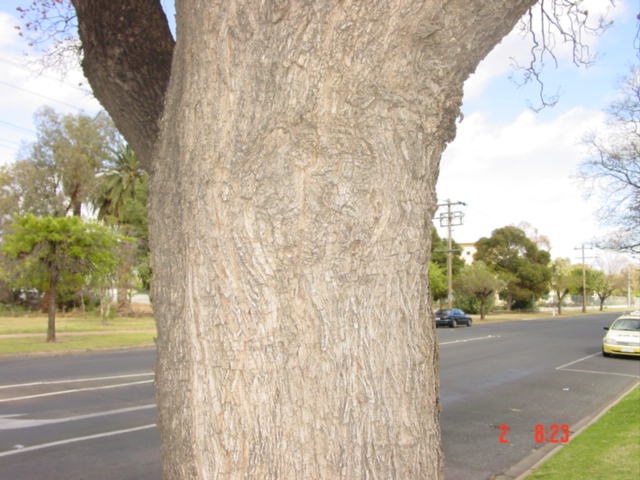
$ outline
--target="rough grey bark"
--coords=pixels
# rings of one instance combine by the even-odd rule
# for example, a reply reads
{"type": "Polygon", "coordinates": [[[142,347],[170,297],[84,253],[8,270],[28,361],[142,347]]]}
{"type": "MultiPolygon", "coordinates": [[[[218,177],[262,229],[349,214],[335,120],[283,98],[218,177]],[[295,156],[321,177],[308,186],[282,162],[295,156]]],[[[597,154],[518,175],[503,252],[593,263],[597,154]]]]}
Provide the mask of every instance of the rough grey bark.
{"type": "Polygon", "coordinates": [[[174,43],[166,18],[159,0],[123,0],[115,1],[93,0],[71,0],[78,17],[79,33],[83,50],[83,68],[94,92],[147,170],[151,169],[153,148],[158,136],[158,121],[162,112],[164,96],[169,79],[174,43]]]}
{"type": "Polygon", "coordinates": [[[461,1],[274,2],[231,1],[207,3],[178,1],[178,36],[151,184],[151,232],[154,278],[153,294],[159,329],[157,383],[165,478],[359,478],[438,479],[442,470],[438,416],[437,344],[429,312],[426,271],[439,158],[447,142],[453,138],[464,79],[534,1],[461,1]]]}
{"type": "Polygon", "coordinates": [[[154,277],[153,295],[159,330],[157,384],[165,478],[357,478],[440,479],[442,464],[438,418],[437,346],[429,312],[426,272],[439,157],[447,142],[453,138],[463,81],[535,0],[423,0],[311,1],[177,0],[177,41],[175,48],[157,0],[75,0],[85,56],[84,67],[94,91],[151,174],[150,223],[154,277]]]}

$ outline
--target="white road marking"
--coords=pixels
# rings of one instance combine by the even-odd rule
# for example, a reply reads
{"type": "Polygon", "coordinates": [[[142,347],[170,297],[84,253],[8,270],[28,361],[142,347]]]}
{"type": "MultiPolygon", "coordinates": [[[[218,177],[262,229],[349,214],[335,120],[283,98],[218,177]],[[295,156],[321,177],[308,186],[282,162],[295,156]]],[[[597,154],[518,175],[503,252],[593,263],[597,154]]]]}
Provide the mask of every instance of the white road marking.
{"type": "Polygon", "coordinates": [[[599,352],[581,358],[567,363],[560,366],[556,367],[556,370],[561,370],[566,368],[567,367],[583,361],[596,356],[600,354],[599,352]]]}
{"type": "Polygon", "coordinates": [[[601,374],[616,376],[629,377],[633,378],[640,379],[640,375],[637,375],[621,373],[601,371],[592,370],[572,369],[565,368],[560,370],[565,371],[584,373],[601,374]]]}
{"type": "Polygon", "coordinates": [[[492,339],[496,338],[500,338],[500,335],[486,335],[488,336],[479,337],[475,337],[466,339],[462,339],[440,343],[439,345],[448,345],[461,343],[465,343],[473,341],[492,339]]]}
{"type": "Polygon", "coordinates": [[[25,415],[21,414],[0,415],[0,430],[11,430],[35,427],[46,425],[87,419],[110,415],[114,415],[142,410],[155,408],[155,404],[147,404],[145,405],[117,409],[94,413],[51,419],[27,419],[15,418],[25,415]]]}
{"type": "Polygon", "coordinates": [[[153,371],[148,373],[131,374],[112,376],[81,378],[49,381],[40,381],[18,384],[0,385],[0,389],[22,388],[23,387],[47,385],[54,385],[68,383],[86,382],[130,378],[139,377],[154,376],[153,371]]]}
{"type": "Polygon", "coordinates": [[[567,363],[562,365],[555,368],[555,370],[562,371],[566,371],[582,373],[602,374],[606,375],[627,377],[636,378],[640,378],[640,375],[636,375],[623,373],[594,370],[571,368],[567,368],[588,359],[601,355],[601,352],[596,352],[596,353],[589,355],[567,363]]]}
{"type": "Polygon", "coordinates": [[[156,424],[155,423],[137,427],[107,432],[80,437],[76,437],[47,443],[19,448],[0,452],[0,457],[2,457],[24,453],[57,446],[65,445],[96,439],[135,432],[155,428],[156,424]]]}
{"type": "Polygon", "coordinates": [[[63,395],[88,391],[104,390],[151,383],[155,381],[151,379],[141,381],[95,387],[91,387],[72,389],[58,391],[38,394],[29,395],[17,397],[4,398],[0,399],[0,403],[30,399],[43,397],[63,395]]]}

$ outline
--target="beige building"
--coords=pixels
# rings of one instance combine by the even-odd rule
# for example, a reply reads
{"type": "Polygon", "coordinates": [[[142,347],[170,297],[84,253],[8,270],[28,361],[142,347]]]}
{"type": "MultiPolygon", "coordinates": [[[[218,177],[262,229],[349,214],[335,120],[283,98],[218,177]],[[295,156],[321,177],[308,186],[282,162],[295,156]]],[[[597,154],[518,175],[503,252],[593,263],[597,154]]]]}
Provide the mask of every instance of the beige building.
{"type": "Polygon", "coordinates": [[[475,244],[476,243],[459,243],[462,250],[461,254],[461,258],[462,258],[468,266],[474,261],[474,256],[477,250],[475,244]]]}

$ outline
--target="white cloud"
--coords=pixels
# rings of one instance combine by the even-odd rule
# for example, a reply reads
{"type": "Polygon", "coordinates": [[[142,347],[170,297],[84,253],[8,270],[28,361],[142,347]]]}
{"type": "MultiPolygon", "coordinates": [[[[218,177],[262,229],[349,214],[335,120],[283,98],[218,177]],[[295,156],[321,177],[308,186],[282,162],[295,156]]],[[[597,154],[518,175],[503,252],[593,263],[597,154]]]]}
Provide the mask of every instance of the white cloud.
{"type": "Polygon", "coordinates": [[[19,37],[15,28],[18,23],[16,18],[4,12],[0,12],[0,49],[8,49],[17,46],[19,37]]]}
{"type": "Polygon", "coordinates": [[[486,115],[477,113],[468,116],[459,126],[458,136],[443,155],[438,191],[441,201],[447,198],[466,203],[464,225],[455,229],[455,240],[462,242],[473,242],[484,236],[489,236],[492,230],[508,225],[528,222],[551,240],[553,256],[573,256],[572,248],[601,234],[601,230],[594,218],[595,207],[585,200],[582,186],[574,177],[579,163],[586,158],[586,153],[580,141],[584,134],[602,124],[604,118],[603,113],[576,107],[548,121],[528,111],[521,113],[514,122],[503,124],[491,123],[486,115]]]}
{"type": "Polygon", "coordinates": [[[37,109],[46,105],[50,106],[60,113],[96,113],[100,106],[90,93],[87,82],[78,66],[67,71],[62,75],[56,75],[49,70],[44,71],[41,59],[33,54],[27,56],[28,47],[25,40],[19,36],[15,26],[20,22],[17,18],[6,13],[0,12],[0,67],[2,74],[0,81],[0,165],[9,163],[15,160],[21,142],[32,142],[35,138],[33,116],[37,109]]]}

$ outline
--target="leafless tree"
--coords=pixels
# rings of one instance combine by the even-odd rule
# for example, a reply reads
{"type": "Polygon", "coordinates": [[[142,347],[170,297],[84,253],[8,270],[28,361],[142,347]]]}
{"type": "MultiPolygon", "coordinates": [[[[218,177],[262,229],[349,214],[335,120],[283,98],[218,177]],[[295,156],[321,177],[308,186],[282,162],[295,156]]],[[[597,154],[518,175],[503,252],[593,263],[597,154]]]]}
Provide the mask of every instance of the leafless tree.
{"type": "Polygon", "coordinates": [[[599,132],[593,132],[586,137],[585,142],[591,149],[592,155],[580,167],[579,173],[589,188],[591,194],[597,195],[601,202],[600,218],[605,225],[616,227],[616,232],[601,243],[603,247],[629,252],[636,255],[640,254],[640,68],[636,67],[625,80],[619,98],[611,104],[607,112],[608,116],[607,128],[599,132]]]}

